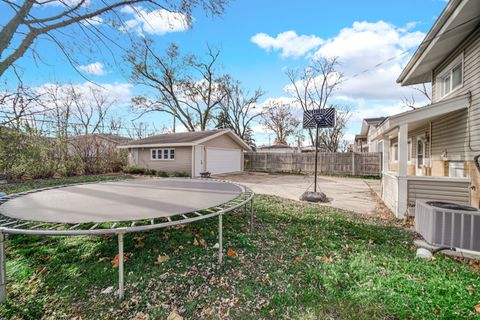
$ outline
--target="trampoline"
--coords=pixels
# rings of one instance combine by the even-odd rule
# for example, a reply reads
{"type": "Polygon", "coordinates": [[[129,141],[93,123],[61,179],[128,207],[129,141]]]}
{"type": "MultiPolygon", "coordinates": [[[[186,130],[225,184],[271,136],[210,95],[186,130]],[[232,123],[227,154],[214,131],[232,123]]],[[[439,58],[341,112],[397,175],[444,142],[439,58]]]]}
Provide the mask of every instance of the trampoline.
{"type": "Polygon", "coordinates": [[[119,298],[124,296],[124,279],[123,238],[126,233],[145,231],[193,222],[218,216],[218,264],[222,264],[223,255],[222,234],[223,229],[222,215],[243,207],[246,213],[248,203],[250,207],[250,233],[253,227],[253,204],[254,194],[249,188],[235,183],[211,179],[167,178],[153,179],[132,179],[119,181],[73,184],[44,188],[0,197],[0,302],[6,302],[6,273],[5,234],[43,235],[47,236],[62,235],[95,235],[114,234],[118,235],[119,263],[119,298]]]}

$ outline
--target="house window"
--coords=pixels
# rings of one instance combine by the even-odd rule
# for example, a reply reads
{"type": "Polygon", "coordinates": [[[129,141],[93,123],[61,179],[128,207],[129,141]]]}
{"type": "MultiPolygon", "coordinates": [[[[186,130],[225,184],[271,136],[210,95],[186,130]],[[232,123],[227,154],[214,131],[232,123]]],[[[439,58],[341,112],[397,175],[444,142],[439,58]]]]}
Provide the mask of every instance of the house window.
{"type": "Polygon", "coordinates": [[[151,149],[151,160],[175,160],[175,149],[151,149]]]}
{"type": "Polygon", "coordinates": [[[392,154],[391,155],[393,161],[398,161],[398,143],[394,143],[392,146],[392,151],[391,149],[392,154]]]}
{"type": "Polygon", "coordinates": [[[439,94],[439,98],[442,98],[448,95],[455,90],[463,85],[463,55],[461,55],[446,68],[445,71],[440,74],[437,79],[437,85],[439,94]]]}

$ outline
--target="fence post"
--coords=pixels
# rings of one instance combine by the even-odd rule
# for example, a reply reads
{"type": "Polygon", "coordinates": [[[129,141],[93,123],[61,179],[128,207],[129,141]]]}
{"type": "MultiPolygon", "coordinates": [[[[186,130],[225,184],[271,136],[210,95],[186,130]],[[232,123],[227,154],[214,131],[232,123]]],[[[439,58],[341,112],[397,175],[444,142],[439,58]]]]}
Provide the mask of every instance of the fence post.
{"type": "Polygon", "coordinates": [[[356,160],[355,157],[355,152],[352,152],[352,176],[356,176],[356,167],[355,169],[356,165],[355,160],[356,160]]]}

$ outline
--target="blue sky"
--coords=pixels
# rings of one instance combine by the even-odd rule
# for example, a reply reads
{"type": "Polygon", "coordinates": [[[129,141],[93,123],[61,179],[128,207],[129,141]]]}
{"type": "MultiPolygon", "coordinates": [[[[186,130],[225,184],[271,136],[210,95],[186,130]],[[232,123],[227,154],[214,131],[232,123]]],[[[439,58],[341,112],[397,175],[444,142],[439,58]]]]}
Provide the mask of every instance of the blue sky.
{"type": "MultiPolygon", "coordinates": [[[[185,53],[203,54],[207,43],[222,49],[221,59],[223,70],[241,81],[245,87],[251,90],[261,86],[267,93],[263,99],[290,99],[284,89],[288,82],[285,72],[286,68],[305,67],[313,54],[337,55],[342,63],[341,70],[347,77],[377,64],[405,50],[413,51],[447,3],[442,0],[387,0],[285,1],[271,1],[237,0],[230,3],[221,17],[208,17],[201,11],[194,11],[194,21],[191,29],[155,34],[160,32],[143,29],[144,34],[154,39],[159,51],[173,41],[185,53]]],[[[394,81],[410,55],[405,55],[390,63],[346,82],[336,94],[335,102],[350,106],[354,112],[347,131],[349,139],[358,131],[362,117],[386,115],[402,111],[401,100],[403,95],[411,95],[413,90],[399,87],[394,81]]],[[[91,51],[83,49],[76,53],[79,58],[78,65],[94,64],[90,67],[84,67],[86,77],[109,88],[113,95],[118,95],[119,104],[115,112],[128,119],[135,116],[128,108],[128,98],[141,90],[129,85],[128,70],[121,62],[122,50],[111,46],[117,63],[113,62],[112,56],[91,46],[91,51]]],[[[21,59],[18,64],[23,72],[24,82],[32,86],[40,86],[46,83],[56,82],[86,85],[84,80],[69,64],[57,48],[47,41],[37,41],[36,48],[43,61],[35,61],[30,54],[21,59]]],[[[158,114],[142,119],[147,122],[154,122],[158,128],[170,125],[171,121],[168,117],[158,114]]],[[[268,134],[257,124],[255,130],[258,144],[268,143],[268,134]]],[[[3,26],[9,17],[0,4],[0,21],[3,26]]],[[[5,77],[11,84],[15,79],[8,73],[5,77]]],[[[46,12],[57,9],[53,7],[40,8],[46,12]]],[[[421,98],[417,97],[417,102],[422,104],[421,98]]]]}

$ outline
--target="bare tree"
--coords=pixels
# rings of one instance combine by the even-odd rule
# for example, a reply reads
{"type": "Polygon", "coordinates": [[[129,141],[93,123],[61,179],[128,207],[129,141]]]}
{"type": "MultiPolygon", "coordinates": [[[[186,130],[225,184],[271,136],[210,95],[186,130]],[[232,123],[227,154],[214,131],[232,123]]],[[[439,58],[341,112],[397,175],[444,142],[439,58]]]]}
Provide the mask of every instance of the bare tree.
{"type": "Polygon", "coordinates": [[[145,40],[141,45],[131,50],[126,59],[132,66],[132,81],[153,90],[155,97],[149,98],[141,96],[133,98],[134,108],[140,112],[139,117],[151,112],[163,112],[171,115],[175,118],[189,131],[206,130],[216,111],[220,107],[220,103],[227,95],[222,75],[218,75],[217,65],[220,52],[209,47],[205,60],[193,56],[183,57],[179,54],[177,46],[171,44],[165,56],[158,56],[155,52],[150,41],[145,40]]]}
{"type": "MultiPolygon", "coordinates": [[[[411,87],[413,90],[421,94],[421,96],[427,100],[427,103],[431,103],[432,99],[431,98],[430,91],[427,87],[425,83],[422,83],[421,87],[415,86],[411,87]]],[[[418,108],[414,94],[412,93],[411,97],[409,99],[407,96],[403,96],[401,99],[403,106],[403,107],[408,108],[414,110],[418,108]]]]}
{"type": "Polygon", "coordinates": [[[242,88],[240,82],[228,77],[225,86],[227,90],[227,94],[226,99],[222,100],[221,103],[222,108],[220,113],[217,118],[217,128],[229,128],[235,132],[240,138],[253,145],[254,141],[251,127],[252,121],[261,116],[262,112],[258,107],[258,101],[265,93],[262,89],[256,89],[251,95],[249,92],[242,88]]]}
{"type": "Polygon", "coordinates": [[[344,134],[349,120],[351,116],[351,112],[349,107],[341,106],[335,106],[336,110],[336,122],[334,127],[330,128],[326,128],[319,130],[319,143],[325,151],[330,152],[336,152],[343,151],[344,143],[344,134]]]}
{"type": "MultiPolygon", "coordinates": [[[[322,109],[333,106],[337,108],[337,117],[335,126],[332,128],[319,130],[319,141],[327,151],[333,152],[337,152],[344,135],[347,123],[351,115],[349,107],[334,106],[331,101],[334,94],[339,88],[344,79],[343,74],[337,70],[339,65],[339,61],[337,57],[326,58],[325,56],[312,59],[310,65],[301,70],[288,70],[286,73],[291,83],[290,87],[288,90],[293,97],[295,102],[301,106],[304,112],[309,110],[318,109],[322,109]]],[[[315,130],[309,129],[308,132],[311,144],[315,146],[315,130]]]]}
{"type": "Polygon", "coordinates": [[[287,141],[288,137],[294,136],[298,129],[300,122],[292,113],[289,105],[278,102],[272,101],[268,105],[264,106],[264,110],[262,114],[262,119],[261,123],[266,129],[272,131],[275,135],[275,144],[288,144],[287,141]]]}
{"type": "Polygon", "coordinates": [[[45,88],[44,102],[49,111],[45,113],[46,118],[40,122],[46,122],[51,130],[44,140],[49,142],[49,148],[56,165],[56,171],[61,167],[70,166],[69,170],[88,174],[102,171],[105,167],[105,160],[114,158],[115,151],[112,143],[108,143],[108,136],[111,132],[112,125],[117,126],[119,120],[109,117],[110,109],[116,101],[99,88],[91,86],[84,88],[73,85],[53,84],[45,88]]]}
{"type": "MultiPolygon", "coordinates": [[[[163,10],[180,13],[186,17],[184,23],[190,25],[192,10],[199,5],[214,16],[222,13],[227,0],[162,0],[158,1],[152,0],[110,0],[101,1],[75,0],[25,0],[21,2],[6,0],[0,0],[9,19],[0,31],[0,77],[4,74],[6,70],[14,65],[27,51],[32,49],[32,45],[39,39],[46,39],[58,47],[72,65],[75,60],[69,51],[69,47],[65,43],[69,37],[63,37],[69,32],[81,32],[75,36],[75,42],[79,42],[79,34],[93,45],[100,43],[106,48],[113,44],[119,47],[119,43],[114,41],[91,21],[102,16],[110,20],[108,24],[119,29],[125,29],[126,25],[124,22],[126,13],[120,9],[128,6],[135,12],[139,11],[136,5],[146,6],[153,10],[163,10]],[[51,14],[47,15],[39,7],[43,5],[51,5],[50,10],[51,14]]],[[[34,57],[38,53],[33,51],[34,57]]]]}
{"type": "Polygon", "coordinates": [[[35,92],[28,87],[24,87],[22,82],[20,82],[15,90],[11,92],[6,90],[2,93],[0,93],[0,126],[6,126],[17,129],[25,125],[29,125],[29,121],[36,115],[43,113],[45,110],[42,104],[42,94],[35,92]]]}

